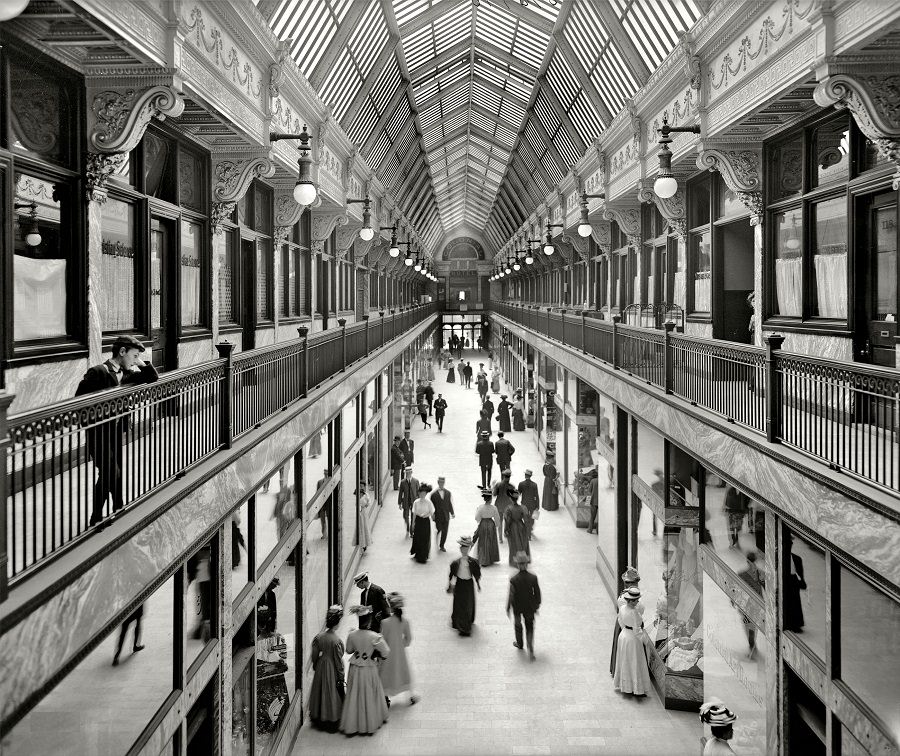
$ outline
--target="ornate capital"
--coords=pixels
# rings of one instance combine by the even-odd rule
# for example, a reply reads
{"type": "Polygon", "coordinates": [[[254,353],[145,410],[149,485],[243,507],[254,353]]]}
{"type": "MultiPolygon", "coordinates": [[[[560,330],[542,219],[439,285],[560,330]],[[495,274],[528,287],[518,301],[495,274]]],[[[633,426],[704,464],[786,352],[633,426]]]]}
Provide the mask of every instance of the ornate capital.
{"type": "Polygon", "coordinates": [[[89,84],[89,148],[100,153],[127,153],[139,144],[151,119],[155,117],[161,120],[168,116],[179,117],[185,108],[183,96],[168,85],[160,84],[147,87],[142,89],[126,85],[100,89],[89,84]]]}
{"type": "Polygon", "coordinates": [[[604,220],[615,221],[624,234],[630,237],[635,236],[640,237],[641,231],[641,214],[639,209],[635,208],[617,208],[607,205],[604,210],[603,215],[604,220]]]}
{"type": "Polygon", "coordinates": [[[817,85],[813,94],[815,102],[823,108],[832,104],[850,110],[862,132],[874,143],[881,154],[898,166],[893,182],[893,189],[900,189],[900,76],[895,73],[895,66],[890,73],[878,73],[864,72],[848,74],[844,73],[829,76],[817,85]]]}
{"type": "Polygon", "coordinates": [[[237,203],[234,200],[229,202],[212,202],[211,220],[214,234],[220,234],[223,230],[222,222],[231,217],[237,203]]]}
{"type": "Polygon", "coordinates": [[[358,233],[359,225],[346,223],[338,228],[337,233],[337,242],[336,246],[339,254],[345,253],[353,249],[355,242],[359,241],[359,237],[358,233]]]}
{"type": "Polygon", "coordinates": [[[698,168],[713,171],[718,171],[722,176],[727,187],[734,192],[760,192],[762,184],[760,173],[762,147],[728,146],[723,145],[700,150],[696,162],[698,168]]]}
{"type": "Polygon", "coordinates": [[[277,245],[283,244],[288,241],[293,226],[291,225],[286,226],[280,225],[275,226],[274,240],[277,245]]]}
{"type": "Polygon", "coordinates": [[[213,154],[213,200],[220,202],[236,202],[243,197],[254,178],[270,177],[274,175],[276,169],[275,165],[269,158],[269,151],[257,150],[250,152],[230,152],[226,154],[213,154]]]}
{"type": "Polygon", "coordinates": [[[107,198],[107,194],[105,190],[108,178],[121,167],[127,157],[127,153],[101,153],[89,152],[87,157],[86,180],[87,199],[103,204],[107,198]]]}
{"type": "Polygon", "coordinates": [[[588,239],[583,237],[576,233],[573,235],[565,234],[561,237],[563,242],[569,245],[577,254],[580,261],[588,261],[589,245],[588,239]]]}

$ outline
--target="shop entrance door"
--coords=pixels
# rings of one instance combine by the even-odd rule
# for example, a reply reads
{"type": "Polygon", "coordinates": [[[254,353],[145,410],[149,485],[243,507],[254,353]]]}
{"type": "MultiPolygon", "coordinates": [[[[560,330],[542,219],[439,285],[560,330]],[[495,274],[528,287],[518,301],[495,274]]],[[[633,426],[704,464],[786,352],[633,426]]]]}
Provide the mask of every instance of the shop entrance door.
{"type": "Polygon", "coordinates": [[[896,366],[896,346],[898,334],[897,320],[900,315],[898,301],[898,208],[896,192],[887,192],[869,198],[867,211],[861,216],[866,219],[861,247],[869,268],[865,277],[866,285],[864,296],[867,310],[865,314],[865,331],[860,334],[859,360],[892,368],[896,366]]]}
{"type": "Polygon", "coordinates": [[[177,346],[176,335],[171,331],[175,320],[171,311],[174,299],[170,294],[172,290],[169,279],[169,262],[172,258],[172,246],[175,238],[173,220],[154,217],[151,221],[149,289],[150,313],[150,335],[152,342],[151,362],[158,371],[170,370],[177,367],[177,346]]]}

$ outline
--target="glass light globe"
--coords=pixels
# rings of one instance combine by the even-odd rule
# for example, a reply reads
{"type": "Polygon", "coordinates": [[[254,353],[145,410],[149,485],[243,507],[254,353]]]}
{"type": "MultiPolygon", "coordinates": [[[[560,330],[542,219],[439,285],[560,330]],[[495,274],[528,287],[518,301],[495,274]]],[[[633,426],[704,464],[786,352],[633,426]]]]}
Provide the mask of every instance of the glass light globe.
{"type": "Polygon", "coordinates": [[[517,261],[513,263],[513,270],[518,271],[521,269],[521,264],[517,261]]]}
{"type": "Polygon", "coordinates": [[[25,241],[28,246],[35,247],[40,245],[42,240],[41,234],[34,231],[27,233],[25,241]]]}
{"type": "Polygon", "coordinates": [[[28,5],[29,0],[2,0],[0,3],[0,21],[5,21],[13,19],[22,13],[28,5]]]}
{"type": "Polygon", "coordinates": [[[417,272],[421,271],[422,267],[420,262],[417,261],[414,266],[414,270],[417,272]]]}
{"type": "Polygon", "coordinates": [[[793,237],[788,239],[785,243],[785,247],[790,250],[796,250],[800,248],[801,244],[800,239],[793,237]]]}
{"type": "Polygon", "coordinates": [[[534,261],[534,259],[530,252],[525,256],[524,260],[526,265],[532,265],[534,261]]]}
{"type": "Polygon", "coordinates": [[[554,246],[551,244],[545,244],[543,248],[544,254],[548,256],[552,255],[554,252],[554,246]]]}
{"type": "Polygon", "coordinates": [[[396,258],[399,256],[400,252],[399,248],[396,246],[392,246],[389,250],[389,256],[392,258],[396,258]]]}
{"type": "Polygon", "coordinates": [[[591,236],[592,230],[592,226],[588,223],[580,223],[577,230],[579,235],[584,238],[591,236]]]}
{"type": "Polygon", "coordinates": [[[673,197],[677,193],[678,187],[678,183],[674,176],[668,175],[659,175],[654,183],[654,192],[661,198],[665,199],[673,197]]]}
{"type": "Polygon", "coordinates": [[[311,182],[302,182],[298,181],[295,186],[293,192],[293,196],[298,205],[306,206],[311,204],[316,200],[317,192],[315,185],[311,182]]]}
{"type": "Polygon", "coordinates": [[[360,239],[364,241],[371,241],[374,237],[374,229],[368,226],[360,228],[359,235],[360,239]]]}
{"type": "Polygon", "coordinates": [[[508,275],[511,274],[512,270],[509,266],[508,264],[503,271],[508,275]]]}
{"type": "Polygon", "coordinates": [[[413,264],[413,259],[410,257],[406,257],[404,261],[405,265],[408,266],[412,266],[413,264]]]}

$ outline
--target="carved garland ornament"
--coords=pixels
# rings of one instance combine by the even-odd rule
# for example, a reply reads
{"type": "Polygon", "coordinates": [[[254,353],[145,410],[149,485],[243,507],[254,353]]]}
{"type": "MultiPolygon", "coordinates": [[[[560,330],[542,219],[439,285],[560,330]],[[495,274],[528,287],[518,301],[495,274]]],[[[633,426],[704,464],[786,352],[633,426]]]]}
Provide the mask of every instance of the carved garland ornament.
{"type": "Polygon", "coordinates": [[[183,97],[167,86],[159,85],[149,88],[139,93],[132,89],[121,92],[110,90],[97,93],[92,99],[91,108],[94,124],[89,136],[90,146],[97,152],[109,153],[114,152],[126,153],[135,148],[141,140],[148,124],[153,117],[163,120],[166,116],[179,117],[185,108],[183,97]]]}

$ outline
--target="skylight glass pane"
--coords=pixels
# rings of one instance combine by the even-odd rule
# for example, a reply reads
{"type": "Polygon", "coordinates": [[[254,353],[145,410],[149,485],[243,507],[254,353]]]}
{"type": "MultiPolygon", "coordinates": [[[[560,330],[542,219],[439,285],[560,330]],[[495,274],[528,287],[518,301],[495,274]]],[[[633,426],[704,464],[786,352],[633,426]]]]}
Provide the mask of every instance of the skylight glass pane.
{"type": "Polygon", "coordinates": [[[548,133],[554,135],[560,125],[560,121],[543,92],[541,91],[536,98],[534,109],[548,133]]]}
{"type": "Polygon", "coordinates": [[[498,123],[495,128],[495,134],[499,142],[511,149],[515,143],[516,137],[515,133],[498,123]]]}
{"type": "Polygon", "coordinates": [[[357,144],[362,144],[367,140],[379,117],[379,113],[372,105],[370,101],[366,101],[360,109],[349,128],[347,130],[347,134],[351,141],[357,144]]]}
{"type": "Polygon", "coordinates": [[[568,115],[585,144],[591,144],[595,137],[599,137],[605,126],[602,120],[587,97],[582,94],[567,108],[568,115]]]}
{"type": "Polygon", "coordinates": [[[388,136],[393,142],[396,139],[401,129],[412,113],[408,100],[404,98],[399,105],[392,116],[389,119],[385,129],[388,136]]]}
{"type": "Polygon", "coordinates": [[[396,156],[390,153],[379,171],[379,177],[382,183],[386,186],[390,186],[398,179],[399,175],[400,164],[396,156]]]}
{"type": "Polygon", "coordinates": [[[441,103],[439,102],[423,111],[419,110],[419,121],[423,131],[431,127],[437,120],[441,118],[441,103]]]}
{"type": "Polygon", "coordinates": [[[501,105],[499,115],[502,120],[516,127],[517,131],[520,127],[525,115],[525,110],[517,103],[508,99],[504,99],[501,105]]]}
{"type": "Polygon", "coordinates": [[[536,68],[540,67],[549,40],[548,36],[524,24],[520,23],[517,27],[515,39],[510,52],[516,57],[523,60],[536,68]]]}
{"type": "Polygon", "coordinates": [[[472,110],[470,117],[472,124],[489,132],[493,130],[494,123],[480,113],[472,110]]]}
{"type": "Polygon", "coordinates": [[[443,108],[446,113],[456,108],[469,101],[469,95],[467,89],[463,88],[457,91],[452,93],[442,100],[443,108]]]}
{"type": "Polygon", "coordinates": [[[586,71],[590,72],[603,50],[608,39],[608,33],[598,14],[589,2],[579,2],[574,4],[566,25],[565,33],[569,40],[581,65],[586,71]]]}
{"type": "Polygon", "coordinates": [[[516,26],[516,19],[500,11],[495,7],[487,4],[475,8],[476,20],[476,35],[506,50],[511,52],[516,26]]]}
{"type": "Polygon", "coordinates": [[[578,96],[580,88],[577,80],[561,53],[557,50],[552,57],[546,73],[546,77],[564,108],[570,106],[578,96]]]}
{"type": "Polygon", "coordinates": [[[499,96],[495,94],[478,81],[472,81],[472,89],[473,101],[477,102],[487,109],[494,111],[499,111],[502,101],[499,96]]]}
{"type": "Polygon", "coordinates": [[[572,167],[581,156],[578,152],[574,144],[564,128],[560,128],[558,132],[554,135],[553,142],[558,151],[566,162],[565,168],[568,169],[572,167]]]}
{"type": "Polygon", "coordinates": [[[348,42],[348,47],[357,62],[362,79],[365,79],[369,74],[388,37],[387,26],[381,8],[379,0],[370,0],[362,19],[348,42]]]}
{"type": "Polygon", "coordinates": [[[377,139],[370,155],[368,156],[367,161],[372,166],[378,166],[384,158],[391,146],[390,141],[385,133],[383,132],[377,139]]]}
{"type": "Polygon", "coordinates": [[[379,113],[382,113],[390,100],[394,95],[401,84],[402,80],[402,76],[396,58],[391,58],[385,67],[372,89],[370,95],[379,113]]]}

